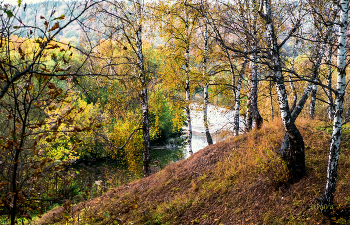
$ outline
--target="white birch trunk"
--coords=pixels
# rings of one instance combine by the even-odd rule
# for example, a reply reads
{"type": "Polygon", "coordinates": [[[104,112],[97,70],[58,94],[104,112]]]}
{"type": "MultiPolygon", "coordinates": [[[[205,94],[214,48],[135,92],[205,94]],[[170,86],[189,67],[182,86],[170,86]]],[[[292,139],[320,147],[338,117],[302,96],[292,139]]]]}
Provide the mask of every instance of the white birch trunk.
{"type": "Polygon", "coordinates": [[[270,82],[270,86],[269,84],[270,88],[269,86],[270,101],[270,108],[271,116],[271,120],[274,120],[274,113],[273,102],[272,89],[271,80],[270,82]]]}
{"type": "Polygon", "coordinates": [[[296,90],[294,86],[294,83],[292,81],[292,72],[294,71],[294,67],[296,55],[296,51],[298,43],[298,41],[297,39],[293,49],[293,53],[291,65],[290,71],[291,69],[291,73],[289,73],[289,78],[290,86],[293,97],[293,101],[291,109],[291,111],[293,111],[297,103],[297,94],[296,90]]]}
{"type": "Polygon", "coordinates": [[[192,128],[191,121],[190,104],[190,99],[191,101],[190,94],[190,83],[188,71],[187,66],[186,67],[186,83],[185,90],[186,100],[186,104],[185,108],[187,121],[187,127],[188,131],[187,132],[188,146],[188,150],[190,154],[193,154],[192,147],[192,128]]]}
{"type": "Polygon", "coordinates": [[[258,72],[257,59],[257,55],[256,50],[257,52],[256,42],[253,50],[254,51],[252,59],[252,64],[251,83],[251,92],[249,96],[250,98],[251,109],[252,115],[254,119],[255,124],[255,128],[259,129],[261,127],[263,120],[259,112],[257,103],[258,99],[258,93],[257,95],[258,89],[258,72]]]}
{"type": "Polygon", "coordinates": [[[349,0],[340,0],[340,19],[338,43],[337,68],[337,92],[335,96],[335,113],[333,121],[333,128],[328,160],[327,173],[327,181],[325,189],[322,197],[318,199],[320,203],[320,208],[322,213],[327,214],[331,211],[329,207],[333,205],[334,193],[336,188],[337,176],[337,169],[340,151],[341,131],[342,126],[343,106],[345,92],[346,82],[345,77],[346,79],[346,34],[348,26],[348,10],[349,0]]]}
{"type": "MultiPolygon", "coordinates": [[[[301,98],[297,104],[293,103],[292,110],[292,117],[293,123],[299,115],[306,102],[307,99],[311,91],[311,98],[309,111],[309,115],[311,119],[314,119],[315,111],[316,95],[317,89],[317,85],[310,83],[309,83],[303,94],[301,98]]],[[[328,29],[325,39],[325,43],[322,44],[320,49],[316,55],[317,60],[314,64],[313,69],[313,78],[315,82],[317,81],[319,73],[320,66],[324,56],[326,48],[326,44],[330,35],[330,30],[328,29]]],[[[280,154],[282,158],[288,157],[289,139],[287,132],[284,136],[281,146],[280,150],[276,152],[280,154]]],[[[294,64],[292,68],[294,69],[294,64]]],[[[290,74],[290,78],[291,80],[291,76],[290,74]]],[[[318,49],[318,47],[315,48],[318,49]]]]}
{"type": "Polygon", "coordinates": [[[208,50],[208,25],[206,21],[205,22],[204,41],[204,49],[203,68],[203,77],[205,82],[204,89],[204,106],[203,110],[204,116],[203,115],[204,121],[205,131],[206,137],[208,144],[209,145],[213,144],[213,141],[209,130],[209,126],[207,112],[208,104],[209,100],[208,85],[206,81],[207,80],[206,75],[207,77],[207,70],[208,50]]]}
{"type": "Polygon", "coordinates": [[[210,145],[214,143],[213,142],[209,129],[209,126],[207,112],[208,104],[209,100],[208,85],[205,85],[204,88],[204,107],[203,111],[204,115],[204,122],[206,138],[209,146],[210,145]]]}
{"type": "MultiPolygon", "coordinates": [[[[187,136],[188,140],[188,150],[190,154],[193,154],[192,147],[192,127],[191,122],[190,103],[191,99],[190,92],[190,88],[189,61],[189,43],[184,43],[187,45],[185,51],[185,71],[186,81],[185,88],[186,102],[185,111],[186,109],[187,124],[188,132],[187,136]]],[[[185,23],[185,28],[186,36],[188,37],[189,22],[187,17],[185,23]]]]}
{"type": "Polygon", "coordinates": [[[140,0],[138,0],[137,4],[138,6],[137,11],[138,19],[138,26],[136,32],[136,43],[137,63],[139,72],[139,76],[141,83],[142,88],[141,93],[142,120],[143,142],[144,142],[143,163],[143,170],[144,176],[148,176],[151,174],[150,163],[150,144],[149,123],[149,119],[148,98],[147,81],[146,74],[144,68],[144,60],[142,46],[142,25],[141,21],[142,13],[142,4],[140,0]]]}
{"type": "Polygon", "coordinates": [[[253,35],[252,44],[253,48],[252,63],[252,71],[251,82],[252,82],[250,98],[251,98],[251,109],[255,124],[255,128],[260,129],[262,125],[263,121],[263,119],[260,114],[259,111],[257,101],[258,103],[258,93],[257,95],[258,89],[258,61],[257,48],[258,44],[257,27],[257,9],[258,7],[256,3],[256,0],[252,0],[252,11],[253,31],[253,35]]]}
{"type": "Polygon", "coordinates": [[[328,108],[327,106],[328,112],[328,119],[332,121],[333,121],[334,114],[333,105],[333,94],[331,90],[332,86],[332,64],[332,48],[330,44],[329,46],[327,63],[328,65],[327,83],[327,86],[330,88],[325,91],[327,91],[328,103],[328,108]]]}
{"type": "Polygon", "coordinates": [[[240,102],[241,92],[242,82],[246,67],[247,63],[247,59],[245,57],[243,64],[242,62],[242,66],[237,83],[235,97],[234,117],[234,136],[238,136],[239,134],[240,122],[239,124],[240,118],[239,119],[240,106],[240,102]]]}
{"type": "Polygon", "coordinates": [[[281,116],[282,122],[284,126],[285,130],[289,137],[290,146],[287,159],[290,176],[290,181],[293,182],[299,181],[305,174],[305,160],[304,143],[303,139],[292,118],[289,108],[287,94],[282,73],[282,62],[280,56],[280,49],[277,42],[277,38],[274,29],[272,18],[270,0],[262,0],[263,13],[259,12],[265,21],[267,33],[269,40],[269,44],[274,75],[274,80],[276,84],[276,88],[281,116]]]}

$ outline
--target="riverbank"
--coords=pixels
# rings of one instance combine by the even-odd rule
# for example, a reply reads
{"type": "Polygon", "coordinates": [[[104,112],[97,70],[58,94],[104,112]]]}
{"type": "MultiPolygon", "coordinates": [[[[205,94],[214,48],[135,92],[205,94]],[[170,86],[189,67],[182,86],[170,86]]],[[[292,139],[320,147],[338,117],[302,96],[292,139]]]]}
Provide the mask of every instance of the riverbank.
{"type": "MultiPolygon", "coordinates": [[[[319,212],[315,198],[320,196],[325,184],[326,177],[327,149],[330,136],[318,128],[324,125],[320,122],[310,122],[299,118],[297,125],[300,129],[306,145],[306,160],[307,174],[300,182],[290,185],[286,183],[288,174],[286,166],[274,152],[279,146],[284,133],[282,125],[279,121],[270,122],[260,130],[251,132],[237,137],[232,137],[207,147],[188,158],[177,163],[172,163],[160,172],[114,189],[101,197],[90,200],[68,208],[57,208],[37,220],[33,224],[135,224],[330,224],[332,220],[342,221],[336,214],[329,218],[322,216],[319,212]]],[[[344,133],[339,168],[337,190],[335,194],[335,204],[341,209],[350,204],[349,181],[350,160],[343,156],[350,153],[348,133],[344,133]]]]}

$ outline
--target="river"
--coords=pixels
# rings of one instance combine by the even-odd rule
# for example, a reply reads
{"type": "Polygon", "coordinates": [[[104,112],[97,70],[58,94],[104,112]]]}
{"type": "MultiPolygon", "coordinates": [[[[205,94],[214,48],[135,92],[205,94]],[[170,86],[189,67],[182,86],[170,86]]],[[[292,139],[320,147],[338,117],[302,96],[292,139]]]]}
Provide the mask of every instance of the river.
{"type": "MultiPolygon", "coordinates": [[[[225,108],[212,105],[208,105],[208,111],[209,129],[214,143],[223,140],[233,134],[233,111],[225,108]]],[[[161,168],[162,168],[172,162],[175,162],[182,159],[187,158],[190,156],[188,149],[188,144],[186,144],[183,147],[176,147],[174,140],[171,139],[167,141],[166,146],[152,148],[151,154],[151,158],[160,163],[161,168]]],[[[196,103],[192,103],[190,106],[191,111],[192,127],[193,136],[192,137],[192,149],[194,153],[204,148],[208,145],[205,134],[205,129],[203,121],[203,111],[202,106],[196,103]]],[[[182,137],[186,143],[187,139],[187,126],[183,126],[184,134],[182,137]]],[[[240,117],[240,129],[244,129],[244,121],[243,117],[240,117]]]]}
{"type": "MultiPolygon", "coordinates": [[[[212,105],[208,105],[208,112],[209,130],[212,136],[213,142],[215,143],[224,139],[233,134],[233,127],[234,111],[225,108],[212,105]]],[[[193,133],[192,140],[192,149],[194,153],[202,149],[208,145],[206,140],[205,129],[203,121],[203,109],[201,105],[194,103],[190,105],[191,112],[192,128],[193,133]]],[[[244,129],[244,120],[242,116],[240,119],[240,129],[244,129]]],[[[187,158],[190,156],[188,150],[188,145],[185,145],[185,151],[186,149],[185,158],[187,158]]],[[[187,131],[187,125],[183,129],[186,134],[187,131]]]]}

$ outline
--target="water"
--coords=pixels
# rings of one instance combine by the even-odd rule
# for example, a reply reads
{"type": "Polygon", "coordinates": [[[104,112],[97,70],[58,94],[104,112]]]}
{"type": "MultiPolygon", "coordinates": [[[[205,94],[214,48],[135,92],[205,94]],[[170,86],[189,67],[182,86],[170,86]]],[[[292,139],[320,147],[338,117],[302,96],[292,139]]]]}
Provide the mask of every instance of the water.
{"type": "MultiPolygon", "coordinates": [[[[233,127],[234,111],[225,108],[212,105],[208,105],[208,114],[209,130],[213,140],[213,143],[223,140],[227,137],[233,134],[233,127]]],[[[191,111],[192,129],[193,133],[192,140],[192,150],[194,153],[202,149],[208,145],[205,133],[205,129],[203,119],[203,110],[202,106],[198,104],[192,103],[190,106],[191,111]]],[[[240,129],[244,129],[244,120],[241,116],[240,121],[240,129]]],[[[190,156],[188,150],[188,144],[185,145],[186,152],[185,157],[187,158],[190,156]]],[[[184,127],[185,134],[187,131],[187,127],[184,127]]]]}
{"type": "MultiPolygon", "coordinates": [[[[222,107],[218,107],[213,105],[208,105],[208,112],[209,130],[213,139],[213,143],[223,140],[229,136],[233,134],[233,126],[234,112],[231,110],[222,107]]],[[[173,140],[168,140],[168,144],[165,146],[159,148],[155,148],[151,151],[151,155],[154,160],[158,161],[161,167],[162,168],[167,165],[171,162],[175,162],[181,159],[186,158],[190,156],[188,149],[188,144],[186,144],[182,147],[176,147],[173,140]]],[[[204,148],[208,145],[205,133],[205,129],[203,121],[203,109],[201,105],[194,103],[190,105],[191,112],[192,128],[192,149],[194,153],[204,148]]],[[[182,137],[186,143],[187,139],[186,131],[187,133],[187,126],[184,126],[183,129],[185,134],[182,137]]],[[[242,117],[240,119],[240,129],[244,129],[244,121],[242,117]]]]}

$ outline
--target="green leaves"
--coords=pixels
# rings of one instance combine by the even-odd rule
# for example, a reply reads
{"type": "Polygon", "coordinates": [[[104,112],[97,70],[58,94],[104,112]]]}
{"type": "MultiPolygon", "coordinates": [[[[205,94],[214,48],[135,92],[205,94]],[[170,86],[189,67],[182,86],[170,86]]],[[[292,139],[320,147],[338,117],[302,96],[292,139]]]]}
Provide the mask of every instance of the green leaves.
{"type": "Polygon", "coordinates": [[[13,12],[11,10],[5,9],[4,11],[7,15],[9,18],[13,17],[13,12]]]}
{"type": "Polygon", "coordinates": [[[62,14],[61,16],[53,19],[54,20],[64,20],[65,19],[65,15],[62,14]]]}

